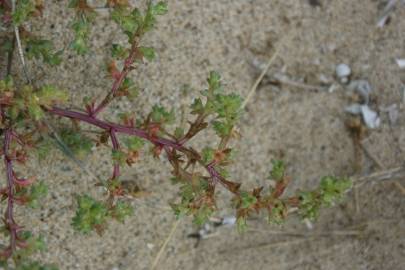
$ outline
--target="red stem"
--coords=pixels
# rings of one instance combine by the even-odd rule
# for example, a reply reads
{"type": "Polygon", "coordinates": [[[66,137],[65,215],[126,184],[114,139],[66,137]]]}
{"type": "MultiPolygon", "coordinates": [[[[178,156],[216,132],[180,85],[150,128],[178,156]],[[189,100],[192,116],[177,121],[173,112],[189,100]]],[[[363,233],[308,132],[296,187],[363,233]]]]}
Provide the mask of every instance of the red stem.
{"type": "MultiPolygon", "coordinates": [[[[110,135],[111,140],[113,147],[113,149],[117,151],[119,150],[119,143],[116,136],[115,131],[112,129],[111,128],[110,135]]],[[[113,174],[112,179],[117,179],[120,175],[120,165],[118,161],[116,161],[114,165],[113,174]]]]}
{"type": "MultiPolygon", "coordinates": [[[[52,114],[77,120],[93,125],[105,130],[110,131],[110,135],[114,147],[114,137],[116,139],[115,134],[119,133],[136,136],[147,140],[156,145],[159,145],[177,150],[187,155],[198,156],[198,160],[200,161],[198,154],[194,151],[182,145],[182,143],[157,136],[150,136],[149,132],[139,128],[126,126],[101,120],[92,115],[60,108],[58,107],[54,107],[46,111],[52,114]],[[112,133],[115,136],[111,136],[112,133]]],[[[220,182],[223,186],[233,193],[238,194],[238,190],[239,184],[227,180],[218,173],[214,166],[216,164],[211,164],[205,165],[200,162],[210,175],[211,179],[213,179],[214,183],[220,182]]]]}
{"type": "Polygon", "coordinates": [[[132,45],[131,50],[129,56],[125,59],[124,64],[124,66],[118,77],[116,78],[110,91],[97,107],[92,110],[91,115],[95,117],[99,113],[108,105],[115,96],[116,92],[118,91],[127,75],[131,71],[131,67],[135,60],[138,52],[138,42],[135,41],[132,45]]]}
{"type": "Polygon", "coordinates": [[[7,208],[5,214],[5,222],[9,230],[10,234],[10,245],[11,255],[16,249],[17,231],[18,227],[15,221],[13,216],[14,198],[14,181],[12,161],[8,156],[9,151],[12,138],[13,131],[8,127],[5,131],[3,148],[4,160],[6,168],[7,182],[7,190],[8,188],[7,195],[7,208]]]}

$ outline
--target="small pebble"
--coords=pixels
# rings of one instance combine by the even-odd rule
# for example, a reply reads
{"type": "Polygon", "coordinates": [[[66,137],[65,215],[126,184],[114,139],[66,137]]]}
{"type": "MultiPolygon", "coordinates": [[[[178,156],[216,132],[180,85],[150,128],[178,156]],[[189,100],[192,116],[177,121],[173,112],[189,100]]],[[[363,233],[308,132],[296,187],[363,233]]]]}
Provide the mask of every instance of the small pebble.
{"type": "Polygon", "coordinates": [[[339,64],[336,68],[336,75],[342,83],[347,83],[349,81],[349,77],[351,74],[351,68],[346,64],[339,64]]]}
{"type": "Polygon", "coordinates": [[[397,61],[396,62],[400,69],[405,69],[405,58],[401,59],[399,58],[395,60],[397,61]]]}

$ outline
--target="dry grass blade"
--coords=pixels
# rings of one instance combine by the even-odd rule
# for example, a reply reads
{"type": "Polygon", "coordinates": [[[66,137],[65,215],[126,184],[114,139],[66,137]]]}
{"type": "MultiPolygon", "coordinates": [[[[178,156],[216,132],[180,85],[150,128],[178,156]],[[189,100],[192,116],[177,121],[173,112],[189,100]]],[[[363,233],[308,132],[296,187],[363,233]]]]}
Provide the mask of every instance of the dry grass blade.
{"type": "Polygon", "coordinates": [[[292,35],[293,34],[289,34],[283,39],[279,45],[274,53],[269,60],[261,73],[251,88],[247,96],[243,102],[241,108],[242,106],[242,109],[246,107],[247,104],[256,92],[258,86],[268,71],[270,67],[278,56],[283,46],[291,39],[292,35]]]}
{"type": "Polygon", "coordinates": [[[181,221],[181,219],[177,219],[173,224],[173,225],[168,235],[162,245],[159,251],[153,261],[150,269],[152,270],[156,269],[158,263],[160,258],[162,255],[167,245],[175,233],[178,226],[181,221]]]}

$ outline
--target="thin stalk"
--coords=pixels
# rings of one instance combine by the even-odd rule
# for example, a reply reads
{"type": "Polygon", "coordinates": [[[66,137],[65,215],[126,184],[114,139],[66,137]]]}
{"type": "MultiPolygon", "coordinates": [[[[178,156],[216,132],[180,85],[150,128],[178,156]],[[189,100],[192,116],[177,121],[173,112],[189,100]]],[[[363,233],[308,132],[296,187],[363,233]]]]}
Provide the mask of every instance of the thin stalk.
{"type": "Polygon", "coordinates": [[[123,68],[119,75],[114,82],[112,87],[110,91],[101,102],[91,113],[92,116],[97,116],[98,112],[99,113],[110,103],[121,86],[123,82],[132,68],[132,64],[135,62],[138,52],[138,43],[139,42],[135,41],[132,45],[131,50],[129,56],[125,59],[123,68]]]}
{"type": "MultiPolygon", "coordinates": [[[[110,136],[113,147],[114,150],[117,151],[119,150],[120,146],[114,130],[111,130],[110,132],[110,136]]],[[[118,161],[117,160],[114,164],[113,175],[112,174],[112,179],[117,179],[120,175],[120,165],[118,161]]]]}
{"type": "Polygon", "coordinates": [[[15,194],[14,185],[14,181],[12,161],[8,154],[13,135],[12,134],[12,130],[9,128],[5,131],[3,148],[5,167],[6,167],[7,185],[7,208],[5,212],[5,222],[8,229],[10,233],[10,245],[9,247],[11,254],[16,250],[17,234],[17,229],[18,227],[14,219],[13,213],[14,207],[14,192],[15,194]]]}

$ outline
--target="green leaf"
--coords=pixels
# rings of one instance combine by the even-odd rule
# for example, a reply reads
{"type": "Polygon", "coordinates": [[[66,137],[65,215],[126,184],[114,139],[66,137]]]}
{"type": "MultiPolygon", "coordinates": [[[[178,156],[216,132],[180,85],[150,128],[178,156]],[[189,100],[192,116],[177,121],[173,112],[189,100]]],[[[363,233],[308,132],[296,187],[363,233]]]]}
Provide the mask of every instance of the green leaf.
{"type": "Polygon", "coordinates": [[[37,152],[38,158],[39,160],[43,160],[48,156],[50,152],[53,147],[53,146],[52,142],[48,139],[44,139],[35,145],[35,147],[37,152]]]}
{"type": "Polygon", "coordinates": [[[249,208],[255,204],[256,204],[257,200],[257,198],[248,192],[244,191],[242,191],[240,192],[241,208],[247,209],[248,208],[249,208]]]}
{"type": "Polygon", "coordinates": [[[70,46],[77,54],[82,55],[86,54],[89,50],[87,43],[85,39],[81,37],[78,37],[74,39],[70,45],[70,46]]]}
{"type": "Polygon", "coordinates": [[[76,130],[65,128],[60,131],[60,136],[62,140],[78,159],[83,159],[91,153],[91,150],[93,146],[93,141],[88,137],[76,130]]]}
{"type": "Polygon", "coordinates": [[[125,59],[129,54],[129,50],[123,46],[122,46],[118,44],[112,44],[112,48],[111,53],[112,51],[112,57],[119,59],[125,59]]]}
{"type": "Polygon", "coordinates": [[[299,195],[300,200],[299,211],[300,216],[304,219],[307,219],[312,221],[317,219],[322,204],[317,195],[315,190],[315,192],[300,192],[299,195]]]}
{"type": "Polygon", "coordinates": [[[170,124],[174,122],[175,118],[174,112],[172,109],[169,113],[164,107],[158,105],[154,105],[152,109],[151,116],[152,121],[156,123],[166,124],[170,124]]]}
{"type": "Polygon", "coordinates": [[[112,150],[112,158],[115,163],[122,165],[124,165],[126,161],[126,154],[123,152],[119,150],[113,149],[112,150]]]}
{"type": "Polygon", "coordinates": [[[62,62],[61,56],[63,51],[54,52],[54,46],[52,42],[52,41],[41,39],[38,39],[30,38],[26,40],[26,54],[29,59],[35,58],[38,59],[42,58],[44,62],[52,66],[58,65],[62,62]]]}
{"type": "Polygon", "coordinates": [[[128,203],[122,201],[118,201],[115,205],[110,211],[110,215],[118,221],[123,223],[126,217],[127,218],[128,216],[132,216],[134,211],[133,207],[128,203]]]}
{"type": "Polygon", "coordinates": [[[352,181],[349,179],[344,179],[346,178],[341,179],[331,176],[326,176],[321,179],[320,187],[320,191],[322,202],[325,206],[331,206],[342,198],[344,193],[352,187],[352,181]]]}
{"type": "Polygon", "coordinates": [[[133,151],[137,151],[141,149],[144,145],[144,141],[141,139],[137,137],[128,137],[124,142],[128,149],[133,151]]]}
{"type": "Polygon", "coordinates": [[[78,207],[76,211],[76,215],[72,218],[72,225],[74,229],[85,234],[96,228],[97,226],[101,226],[105,223],[108,216],[108,211],[106,207],[103,203],[97,201],[91,197],[87,195],[77,196],[77,201],[78,207]]]}
{"type": "Polygon", "coordinates": [[[215,151],[213,148],[209,147],[205,147],[204,149],[203,147],[202,154],[202,162],[203,160],[204,164],[208,164],[210,162],[214,159],[214,155],[215,151]]]}
{"type": "Polygon", "coordinates": [[[117,23],[128,37],[131,40],[136,32],[138,31],[138,27],[142,24],[142,17],[140,14],[139,10],[135,9],[131,12],[129,12],[128,8],[119,6],[115,7],[111,14],[111,18],[117,23]]]}
{"type": "Polygon", "coordinates": [[[216,71],[211,71],[207,80],[209,87],[209,92],[213,94],[211,95],[217,94],[222,91],[221,77],[219,73],[216,71]]]}
{"type": "Polygon", "coordinates": [[[167,3],[166,3],[162,1],[160,2],[159,2],[155,5],[152,6],[152,11],[154,15],[163,15],[167,13],[168,11],[167,3]]]}
{"type": "Polygon", "coordinates": [[[74,40],[71,42],[70,47],[74,50],[80,55],[82,55],[88,52],[89,48],[88,42],[91,29],[91,21],[94,19],[95,13],[88,13],[78,12],[76,17],[72,24],[72,28],[74,32],[75,36],[74,35],[74,40]]]}
{"type": "Polygon", "coordinates": [[[137,85],[130,79],[129,78],[125,78],[119,90],[120,91],[122,91],[127,98],[131,101],[133,101],[139,94],[139,89],[137,85]]]}
{"type": "Polygon", "coordinates": [[[184,129],[179,127],[176,127],[175,131],[174,132],[174,136],[178,139],[182,138],[184,135],[184,129]]]}
{"type": "Polygon", "coordinates": [[[241,108],[242,100],[240,96],[235,94],[225,95],[223,95],[219,94],[215,96],[215,100],[214,107],[215,111],[218,115],[219,118],[224,118],[229,125],[234,125],[239,118],[239,117],[241,113],[241,108]]]}
{"type": "Polygon", "coordinates": [[[155,50],[153,48],[149,47],[139,47],[139,50],[142,54],[148,61],[152,61],[154,60],[156,55],[155,54],[155,50]]]}
{"type": "Polygon", "coordinates": [[[20,1],[16,1],[16,6],[15,11],[12,15],[13,24],[17,26],[18,26],[27,20],[28,20],[29,16],[35,11],[35,6],[34,1],[28,0],[18,0],[20,1]]]}
{"type": "Polygon", "coordinates": [[[171,207],[177,219],[181,218],[185,216],[189,215],[190,211],[190,210],[186,203],[182,203],[178,204],[170,204],[171,207]]]}
{"type": "Polygon", "coordinates": [[[199,226],[201,226],[208,222],[209,218],[210,218],[214,211],[213,209],[205,205],[204,205],[200,207],[194,215],[193,223],[199,226]]]}
{"type": "Polygon", "coordinates": [[[283,161],[279,160],[272,160],[272,168],[270,174],[270,178],[277,181],[281,181],[283,179],[285,171],[285,166],[283,161]]]}
{"type": "Polygon", "coordinates": [[[42,181],[41,182],[31,185],[29,192],[28,199],[29,199],[28,204],[29,207],[33,208],[37,208],[39,205],[39,201],[47,196],[48,192],[48,188],[46,184],[42,181]]]}
{"type": "Polygon", "coordinates": [[[238,217],[236,223],[238,232],[241,233],[245,232],[247,229],[247,224],[246,217],[238,217]]]}
{"type": "Polygon", "coordinates": [[[50,107],[50,106],[55,104],[56,103],[63,103],[67,101],[69,97],[66,91],[63,91],[59,89],[52,85],[44,85],[36,94],[36,98],[38,98],[38,103],[43,106],[50,107]]]}
{"type": "Polygon", "coordinates": [[[286,207],[284,203],[278,200],[273,203],[273,207],[272,207],[268,216],[268,222],[271,224],[280,225],[284,223],[285,219],[284,215],[286,211],[286,207]]]}
{"type": "Polygon", "coordinates": [[[223,122],[219,121],[214,121],[212,122],[213,128],[218,136],[222,138],[228,136],[232,130],[232,128],[233,126],[228,124],[228,123],[223,122]]]}
{"type": "Polygon", "coordinates": [[[195,98],[191,106],[190,107],[192,111],[191,110],[191,114],[200,114],[204,112],[204,106],[201,99],[199,98],[195,98]]]}

